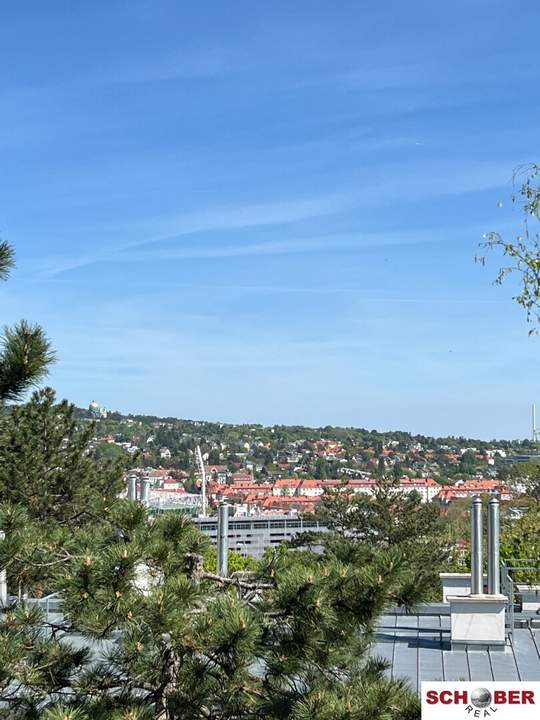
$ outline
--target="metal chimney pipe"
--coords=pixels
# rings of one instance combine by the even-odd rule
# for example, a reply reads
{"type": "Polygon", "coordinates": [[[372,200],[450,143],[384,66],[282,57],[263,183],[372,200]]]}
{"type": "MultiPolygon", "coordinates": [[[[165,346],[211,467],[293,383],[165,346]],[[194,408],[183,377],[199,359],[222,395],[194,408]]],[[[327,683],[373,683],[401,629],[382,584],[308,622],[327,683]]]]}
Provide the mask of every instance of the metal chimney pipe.
{"type": "MultiPolygon", "coordinates": [[[[6,570],[3,566],[0,570],[0,608],[7,607],[8,603],[7,582],[6,570]]],[[[5,532],[0,530],[0,541],[5,540],[5,532]]]]}
{"type": "Polygon", "coordinates": [[[488,508],[488,593],[492,595],[500,595],[500,504],[498,498],[493,498],[489,501],[488,508]]]}
{"type": "Polygon", "coordinates": [[[228,573],[228,536],[229,514],[229,507],[227,501],[222,501],[219,506],[218,511],[217,536],[217,574],[222,577],[227,577],[228,573]]]}
{"type": "Polygon", "coordinates": [[[141,486],[141,502],[145,507],[149,507],[150,503],[150,480],[147,478],[143,478],[141,486]]]}
{"type": "Polygon", "coordinates": [[[472,500],[471,509],[471,595],[483,594],[483,561],[482,542],[483,538],[482,515],[482,502],[480,497],[476,497],[472,500]]]}
{"type": "Polygon", "coordinates": [[[137,479],[135,475],[128,476],[127,485],[127,500],[136,500],[136,485],[137,479]]]}

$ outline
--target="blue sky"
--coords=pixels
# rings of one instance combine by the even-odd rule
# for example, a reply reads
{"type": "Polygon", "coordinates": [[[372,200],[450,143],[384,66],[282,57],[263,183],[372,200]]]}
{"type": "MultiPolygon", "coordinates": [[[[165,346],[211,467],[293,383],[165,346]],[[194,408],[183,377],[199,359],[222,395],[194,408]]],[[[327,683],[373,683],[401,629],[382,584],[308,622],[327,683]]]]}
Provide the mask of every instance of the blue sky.
{"type": "Polygon", "coordinates": [[[333,424],[486,437],[522,437],[529,434],[530,402],[539,399],[540,338],[529,338],[524,316],[511,300],[512,289],[492,287],[497,262],[483,269],[473,262],[482,233],[494,228],[515,236],[520,222],[510,203],[512,169],[520,163],[539,159],[538,31],[540,10],[534,2],[487,0],[356,2],[179,2],[149,1],[75,3],[53,1],[12,3],[2,8],[0,87],[0,233],[18,249],[18,270],[0,290],[4,323],[26,316],[45,325],[60,356],[49,380],[60,394],[83,406],[93,399],[122,411],[239,422],[333,424]]]}

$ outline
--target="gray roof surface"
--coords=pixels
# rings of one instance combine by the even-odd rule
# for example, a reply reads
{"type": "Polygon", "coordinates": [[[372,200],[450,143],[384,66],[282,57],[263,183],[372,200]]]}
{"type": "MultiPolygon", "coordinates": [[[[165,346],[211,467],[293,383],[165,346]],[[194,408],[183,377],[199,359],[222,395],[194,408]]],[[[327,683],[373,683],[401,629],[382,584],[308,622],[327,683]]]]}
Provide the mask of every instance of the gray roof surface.
{"type": "Polygon", "coordinates": [[[405,678],[413,689],[419,691],[421,680],[446,681],[509,681],[513,680],[540,681],[540,629],[526,627],[514,629],[513,644],[509,638],[505,650],[472,649],[450,650],[450,616],[446,614],[405,614],[398,613],[383,615],[379,621],[372,654],[387,659],[390,664],[388,674],[394,678],[405,678]]]}
{"type": "MultiPolygon", "coordinates": [[[[513,640],[508,637],[506,650],[469,649],[452,650],[450,644],[450,624],[449,605],[441,603],[430,603],[418,607],[414,613],[406,614],[403,609],[393,608],[379,619],[371,654],[384,658],[389,662],[388,676],[406,679],[413,690],[419,691],[421,680],[444,681],[540,681],[540,627],[530,627],[531,624],[540,625],[538,614],[516,613],[516,625],[525,625],[525,627],[514,627],[513,640]]],[[[115,646],[115,640],[94,641],[77,634],[68,634],[64,639],[76,647],[91,646],[95,660],[115,646]]],[[[58,621],[62,619],[60,603],[56,598],[46,604],[50,621],[58,621]]]]}

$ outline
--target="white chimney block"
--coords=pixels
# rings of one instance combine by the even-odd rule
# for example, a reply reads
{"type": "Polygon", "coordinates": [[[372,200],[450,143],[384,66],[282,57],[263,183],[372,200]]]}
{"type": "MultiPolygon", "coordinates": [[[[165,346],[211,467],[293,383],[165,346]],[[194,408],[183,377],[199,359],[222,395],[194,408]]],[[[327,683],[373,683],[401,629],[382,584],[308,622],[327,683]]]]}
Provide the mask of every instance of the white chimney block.
{"type": "Polygon", "coordinates": [[[452,649],[477,647],[496,649],[504,649],[506,645],[506,625],[505,620],[508,598],[499,592],[499,536],[500,532],[499,513],[499,501],[493,498],[489,504],[488,533],[488,593],[484,593],[483,554],[483,523],[482,519],[483,511],[482,502],[479,497],[474,497],[471,504],[471,556],[470,595],[457,594],[445,596],[450,605],[451,625],[451,639],[452,649]]]}
{"type": "MultiPolygon", "coordinates": [[[[467,596],[471,594],[471,573],[440,573],[439,575],[442,585],[442,603],[449,603],[448,597],[452,596],[467,596]]],[[[483,584],[485,588],[487,585],[487,575],[483,574],[483,584]]]]}
{"type": "Polygon", "coordinates": [[[477,595],[449,597],[451,617],[451,636],[452,650],[465,646],[470,647],[479,646],[494,649],[504,649],[506,644],[505,619],[505,612],[508,601],[507,597],[503,595],[477,595]]]}

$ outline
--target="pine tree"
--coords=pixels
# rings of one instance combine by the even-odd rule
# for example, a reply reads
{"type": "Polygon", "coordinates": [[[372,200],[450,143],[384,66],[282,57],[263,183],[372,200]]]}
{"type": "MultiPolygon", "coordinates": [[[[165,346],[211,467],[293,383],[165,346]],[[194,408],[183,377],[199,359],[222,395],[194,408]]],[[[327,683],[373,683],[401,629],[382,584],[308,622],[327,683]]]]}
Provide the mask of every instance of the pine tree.
{"type": "MultiPolygon", "coordinates": [[[[246,577],[223,579],[205,570],[207,541],[185,517],[167,515],[149,523],[144,510],[133,503],[118,501],[102,524],[82,531],[70,552],[51,550],[56,585],[62,592],[64,618],[53,622],[20,604],[8,609],[0,626],[0,702],[9,702],[8,718],[79,718],[96,720],[116,718],[155,718],[161,720],[287,720],[336,720],[418,720],[418,700],[401,682],[388,679],[384,662],[367,658],[376,616],[399,595],[407,570],[383,550],[364,567],[306,551],[276,550],[257,570],[246,577]],[[77,649],[69,644],[67,633],[77,633],[77,649]]],[[[33,533],[39,535],[39,521],[33,520],[33,533]]]]}
{"type": "Polygon", "coordinates": [[[387,677],[385,662],[369,656],[370,644],[378,617],[390,603],[412,603],[421,597],[422,585],[417,585],[416,564],[405,550],[422,508],[403,515],[406,528],[390,520],[392,498],[382,499],[380,509],[356,507],[357,522],[363,512],[366,519],[350,538],[343,528],[355,529],[351,519],[338,515],[324,553],[282,547],[270,553],[255,570],[224,579],[213,573],[213,552],[207,539],[182,515],[149,516],[141,505],[116,498],[118,469],[107,471],[93,463],[89,441],[93,431],[76,423],[73,406],[56,402],[52,390],[43,390],[4,420],[0,450],[1,494],[0,525],[6,536],[0,543],[0,566],[7,569],[9,587],[20,598],[2,611],[0,619],[0,708],[6,720],[129,720],[415,720],[419,718],[418,698],[401,682],[387,677]],[[46,616],[24,597],[55,593],[63,602],[61,615],[46,616]]]}
{"type": "MultiPolygon", "coordinates": [[[[19,400],[28,388],[39,382],[47,374],[49,365],[54,361],[54,355],[50,343],[43,330],[37,325],[32,325],[23,320],[12,327],[6,327],[0,340],[0,402],[19,400]]],[[[12,247],[7,242],[0,242],[0,280],[6,280],[15,264],[15,255],[12,247]]]]}
{"type": "Polygon", "coordinates": [[[11,408],[0,423],[0,500],[6,501],[25,509],[31,517],[45,521],[79,525],[87,517],[96,511],[96,504],[112,502],[122,487],[122,462],[96,463],[92,457],[91,444],[95,429],[94,425],[76,419],[74,406],[65,401],[57,403],[54,391],[48,387],[34,393],[27,404],[11,408]]]}
{"type": "Polygon", "coordinates": [[[39,597],[51,591],[51,572],[59,558],[66,557],[77,543],[77,536],[86,526],[102,522],[123,486],[124,462],[96,462],[92,456],[91,441],[94,434],[94,425],[76,420],[74,406],[64,401],[57,404],[53,390],[48,388],[35,392],[27,404],[13,407],[0,419],[0,527],[6,534],[4,552],[8,555],[7,572],[9,586],[21,594],[39,597]],[[56,553],[50,566],[52,547],[56,553]]]}
{"type": "MultiPolygon", "coordinates": [[[[450,549],[438,506],[432,503],[422,503],[418,493],[405,494],[400,491],[394,478],[384,477],[377,481],[372,495],[352,493],[346,481],[341,487],[325,492],[319,512],[319,518],[330,530],[329,534],[317,535],[315,540],[339,558],[361,564],[369,561],[382,551],[396,558],[408,568],[406,581],[403,585],[401,602],[412,605],[419,597],[428,598],[439,591],[439,573],[449,558],[450,549]]],[[[313,538],[299,538],[298,543],[313,538]]]]}

